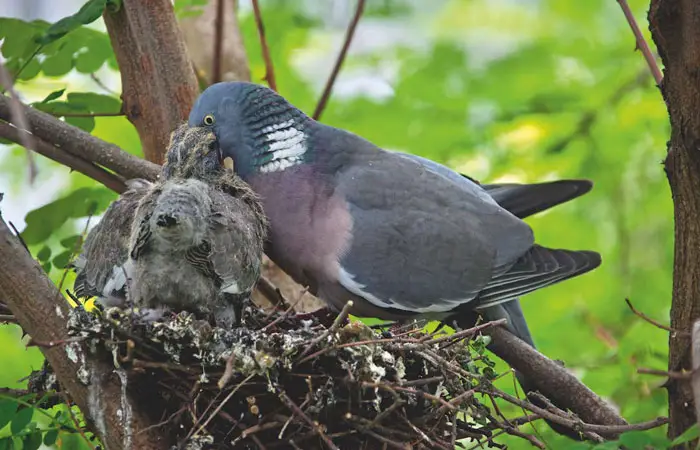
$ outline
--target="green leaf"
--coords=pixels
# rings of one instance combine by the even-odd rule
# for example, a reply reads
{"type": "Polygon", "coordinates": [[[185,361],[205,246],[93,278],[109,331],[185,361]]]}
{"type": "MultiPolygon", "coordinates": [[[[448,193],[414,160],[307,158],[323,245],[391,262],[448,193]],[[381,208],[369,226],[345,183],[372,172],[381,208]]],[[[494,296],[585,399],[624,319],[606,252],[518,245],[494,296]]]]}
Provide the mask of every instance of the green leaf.
{"type": "Polygon", "coordinates": [[[6,437],[4,438],[0,438],[0,450],[10,450],[12,447],[12,438],[10,437],[6,437]]]}
{"type": "Polygon", "coordinates": [[[82,238],[82,236],[80,235],[75,235],[61,240],[60,243],[63,247],[70,250],[75,249],[78,243],[82,238]]]}
{"type": "Polygon", "coordinates": [[[50,247],[46,246],[44,246],[37,254],[37,259],[38,257],[39,261],[43,262],[47,261],[51,257],[52,251],[50,247]]]}
{"type": "Polygon", "coordinates": [[[54,445],[57,440],[59,432],[55,429],[53,429],[46,432],[43,439],[43,444],[47,446],[51,446],[54,445]]]}
{"type": "Polygon", "coordinates": [[[10,427],[12,434],[18,434],[28,427],[30,423],[33,416],[34,410],[33,408],[24,408],[19,410],[12,420],[10,427]]]}
{"type": "Polygon", "coordinates": [[[62,37],[83,25],[91,23],[99,18],[102,14],[107,4],[107,0],[88,0],[80,9],[77,13],[59,20],[50,27],[36,42],[41,45],[46,45],[62,37]]]}
{"type": "Polygon", "coordinates": [[[50,261],[46,261],[41,264],[42,269],[43,269],[46,274],[50,274],[50,273],[52,266],[51,262],[50,261]]]}
{"type": "Polygon", "coordinates": [[[681,435],[674,439],[671,444],[673,446],[684,444],[696,439],[700,436],[700,430],[697,423],[695,423],[681,434],[681,435]]]}
{"type": "Polygon", "coordinates": [[[72,92],[67,95],[67,100],[69,104],[78,106],[91,112],[98,113],[116,113],[120,111],[122,105],[120,100],[112,96],[105,95],[89,92],[72,92]]]}
{"type": "Polygon", "coordinates": [[[48,239],[54,231],[61,227],[68,219],[84,217],[102,212],[117,195],[103,187],[85,187],[74,190],[66,196],[45,205],[28,213],[25,218],[26,226],[21,234],[27,245],[36,245],[48,239]]]}
{"type": "Polygon", "coordinates": [[[65,122],[77,127],[89,133],[92,132],[95,127],[95,117],[65,117],[65,122]]]}
{"type": "Polygon", "coordinates": [[[652,443],[652,441],[647,432],[641,431],[631,431],[622,434],[618,439],[619,443],[623,445],[630,450],[645,450],[646,446],[652,443]]]}
{"type": "Polygon", "coordinates": [[[38,103],[45,104],[54,100],[56,100],[61,97],[64,93],[66,89],[62,89],[58,90],[52,92],[40,102],[38,103]]]}
{"type": "Polygon", "coordinates": [[[44,75],[51,77],[59,77],[68,73],[73,67],[73,50],[66,48],[53,55],[49,56],[41,63],[41,68],[44,75]]]}
{"type": "Polygon", "coordinates": [[[55,257],[52,261],[53,265],[59,269],[64,269],[68,264],[72,255],[73,255],[73,250],[66,250],[55,257]]]}
{"type": "Polygon", "coordinates": [[[18,407],[17,403],[11,400],[7,399],[0,399],[0,430],[6,425],[11,422],[16,412],[18,407]]]}
{"type": "Polygon", "coordinates": [[[37,450],[42,444],[42,435],[41,431],[37,431],[28,435],[24,437],[23,442],[23,450],[37,450]]]}
{"type": "Polygon", "coordinates": [[[33,58],[24,66],[21,72],[17,75],[17,79],[26,81],[35,78],[39,73],[41,69],[41,65],[39,61],[35,58],[33,58]]]}

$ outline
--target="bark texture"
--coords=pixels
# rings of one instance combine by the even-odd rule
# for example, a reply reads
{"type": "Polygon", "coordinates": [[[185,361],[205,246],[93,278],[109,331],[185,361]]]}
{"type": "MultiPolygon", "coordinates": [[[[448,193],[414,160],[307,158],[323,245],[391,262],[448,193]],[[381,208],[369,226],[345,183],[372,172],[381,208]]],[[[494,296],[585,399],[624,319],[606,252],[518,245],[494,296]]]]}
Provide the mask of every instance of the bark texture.
{"type": "MultiPolygon", "coordinates": [[[[673,295],[671,311],[671,328],[690,333],[693,324],[700,316],[700,2],[693,0],[652,0],[649,12],[650,29],[664,65],[664,76],[661,89],[670,117],[671,135],[664,165],[671,189],[674,204],[675,240],[673,295]]],[[[686,380],[672,380],[667,383],[670,416],[669,437],[676,437],[696,422],[692,388],[686,380]]],[[[689,334],[671,333],[669,341],[669,371],[691,370],[691,340],[689,334]]]]}
{"type": "Polygon", "coordinates": [[[217,0],[211,1],[203,8],[201,15],[179,19],[180,27],[193,62],[200,75],[210,83],[216,81],[250,81],[250,72],[247,55],[240,30],[237,16],[238,0],[217,0]],[[215,72],[216,64],[216,39],[217,19],[219,2],[223,3],[221,22],[222,36],[218,65],[220,79],[216,80],[215,72]]]}
{"type": "Polygon", "coordinates": [[[135,125],[141,140],[145,158],[153,163],[162,164],[171,133],[179,124],[187,119],[190,110],[199,92],[197,82],[185,44],[174,15],[172,2],[168,0],[125,0],[117,13],[104,12],[104,18],[121,73],[124,109],[130,121],[135,125]]]}
{"type": "MultiPolygon", "coordinates": [[[[167,438],[158,427],[147,429],[153,422],[144,415],[144,411],[128,392],[125,375],[121,376],[119,372],[105,360],[97,360],[88,353],[84,344],[72,342],[42,349],[62,387],[85,415],[92,430],[96,432],[107,449],[150,449],[155,450],[168,448],[167,438]]],[[[31,256],[0,218],[0,258],[12,264],[0,264],[0,296],[11,310],[23,329],[36,342],[46,343],[64,341],[69,338],[66,325],[69,310],[69,306],[52,282],[44,273],[41,267],[31,256]]]]}

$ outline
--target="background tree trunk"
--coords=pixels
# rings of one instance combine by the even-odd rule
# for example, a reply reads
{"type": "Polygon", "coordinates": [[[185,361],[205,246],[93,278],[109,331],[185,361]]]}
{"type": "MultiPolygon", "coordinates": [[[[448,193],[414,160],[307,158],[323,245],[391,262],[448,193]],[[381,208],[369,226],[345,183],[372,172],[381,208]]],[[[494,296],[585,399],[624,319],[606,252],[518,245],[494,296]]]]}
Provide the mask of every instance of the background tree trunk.
{"type": "MultiPolygon", "coordinates": [[[[671,327],[675,330],[690,332],[694,321],[700,316],[700,3],[693,0],[672,1],[666,0],[652,0],[649,12],[650,29],[665,67],[661,91],[666,102],[672,127],[667,156],[664,163],[674,202],[675,236],[675,249],[673,295],[671,314],[671,327]]],[[[669,437],[676,437],[696,422],[692,389],[687,380],[673,380],[668,381],[669,409],[670,418],[669,437]]],[[[671,333],[669,341],[669,371],[691,370],[691,341],[688,333],[671,333]]]]}
{"type": "Polygon", "coordinates": [[[171,133],[179,124],[187,119],[190,110],[199,92],[197,81],[182,35],[178,27],[170,0],[133,1],[124,1],[118,13],[110,13],[107,8],[103,16],[120,69],[125,113],[139,133],[145,158],[153,163],[162,164],[171,133]]]}

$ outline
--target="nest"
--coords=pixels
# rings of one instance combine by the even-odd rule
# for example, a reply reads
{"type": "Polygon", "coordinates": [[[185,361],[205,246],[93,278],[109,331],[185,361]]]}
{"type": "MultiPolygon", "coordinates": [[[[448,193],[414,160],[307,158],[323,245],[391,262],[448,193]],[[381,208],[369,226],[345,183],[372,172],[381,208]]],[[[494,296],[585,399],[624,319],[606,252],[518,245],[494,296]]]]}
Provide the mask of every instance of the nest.
{"type": "Polygon", "coordinates": [[[447,449],[472,447],[477,441],[501,448],[491,440],[496,430],[504,426],[482,402],[494,376],[493,363],[484,355],[488,337],[478,335],[481,327],[452,334],[441,331],[428,333],[417,323],[390,328],[374,328],[347,318],[347,308],[339,315],[321,312],[306,314],[291,314],[291,310],[267,312],[250,303],[244,306],[241,327],[233,329],[216,328],[185,311],[156,323],[142,323],[133,313],[113,308],[95,316],[78,306],[71,314],[69,328],[72,335],[85,337],[92,351],[111,359],[128,373],[129,392],[143,405],[150,405],[153,422],[169,428],[164,435],[173,437],[173,449],[394,449],[447,449]]]}

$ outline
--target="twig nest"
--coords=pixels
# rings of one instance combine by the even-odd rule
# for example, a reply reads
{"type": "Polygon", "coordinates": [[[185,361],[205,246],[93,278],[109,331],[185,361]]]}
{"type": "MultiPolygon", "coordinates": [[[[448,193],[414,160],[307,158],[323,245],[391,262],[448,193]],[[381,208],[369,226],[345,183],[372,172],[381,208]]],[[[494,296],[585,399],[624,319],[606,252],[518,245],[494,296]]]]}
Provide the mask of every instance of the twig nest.
{"type": "Polygon", "coordinates": [[[490,384],[492,363],[483,354],[483,341],[469,346],[464,332],[451,337],[441,333],[429,335],[415,323],[388,331],[371,328],[359,321],[348,321],[319,313],[295,315],[276,311],[269,313],[247,303],[243,313],[243,326],[230,330],[214,327],[185,311],[156,323],[143,323],[131,312],[112,309],[97,317],[79,308],[72,312],[69,325],[72,334],[89,339],[95,352],[106,351],[105,355],[127,370],[129,381],[128,390],[140,399],[148,394],[156,422],[166,417],[175,448],[200,449],[238,448],[267,449],[453,448],[458,440],[488,438],[499,425],[491,420],[491,413],[474,395],[474,387],[490,384]]]}

